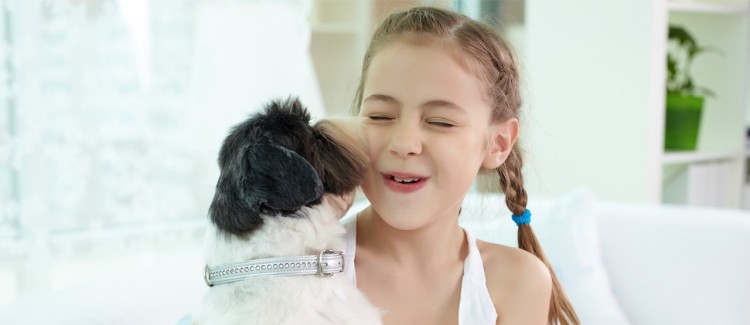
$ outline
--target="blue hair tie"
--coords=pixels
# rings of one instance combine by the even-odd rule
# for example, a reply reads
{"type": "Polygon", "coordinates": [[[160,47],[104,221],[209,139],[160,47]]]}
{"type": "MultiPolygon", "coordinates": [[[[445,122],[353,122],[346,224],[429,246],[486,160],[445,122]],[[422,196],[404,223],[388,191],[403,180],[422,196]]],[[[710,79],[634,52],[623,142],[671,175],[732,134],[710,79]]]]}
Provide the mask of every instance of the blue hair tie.
{"type": "Polygon", "coordinates": [[[519,226],[523,224],[529,224],[531,219],[531,213],[529,209],[526,209],[523,213],[522,215],[518,216],[514,214],[512,216],[513,221],[519,226]]]}

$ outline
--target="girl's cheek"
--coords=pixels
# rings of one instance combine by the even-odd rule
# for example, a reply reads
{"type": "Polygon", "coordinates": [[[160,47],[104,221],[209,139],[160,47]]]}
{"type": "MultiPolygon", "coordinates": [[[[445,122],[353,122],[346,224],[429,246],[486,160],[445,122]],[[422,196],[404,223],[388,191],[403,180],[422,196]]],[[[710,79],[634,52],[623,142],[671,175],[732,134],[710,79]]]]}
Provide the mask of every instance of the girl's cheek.
{"type": "Polygon", "coordinates": [[[369,151],[371,158],[382,146],[384,141],[385,136],[381,132],[377,132],[375,128],[369,126],[365,126],[364,129],[365,134],[365,138],[367,141],[369,151]]]}

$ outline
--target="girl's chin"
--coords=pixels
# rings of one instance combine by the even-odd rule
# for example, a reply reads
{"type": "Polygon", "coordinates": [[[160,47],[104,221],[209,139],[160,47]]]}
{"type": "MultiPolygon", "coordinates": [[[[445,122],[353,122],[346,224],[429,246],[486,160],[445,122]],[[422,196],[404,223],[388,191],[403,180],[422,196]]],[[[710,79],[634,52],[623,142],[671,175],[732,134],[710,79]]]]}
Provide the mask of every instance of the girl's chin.
{"type": "Polygon", "coordinates": [[[403,231],[411,231],[425,226],[429,221],[421,217],[422,214],[417,211],[412,211],[412,209],[395,207],[380,207],[371,205],[366,212],[371,217],[376,217],[391,228],[403,231]]]}

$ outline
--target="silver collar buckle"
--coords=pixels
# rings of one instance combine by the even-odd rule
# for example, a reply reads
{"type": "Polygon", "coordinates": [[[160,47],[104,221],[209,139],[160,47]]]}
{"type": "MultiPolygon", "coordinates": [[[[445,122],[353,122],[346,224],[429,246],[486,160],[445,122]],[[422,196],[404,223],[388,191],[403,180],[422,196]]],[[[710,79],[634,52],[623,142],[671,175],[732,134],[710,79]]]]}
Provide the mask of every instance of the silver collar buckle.
{"type": "MultiPolygon", "coordinates": [[[[329,255],[333,254],[341,256],[343,256],[343,252],[341,251],[335,251],[327,249],[321,251],[318,257],[317,266],[318,274],[322,277],[329,277],[333,275],[335,273],[331,272],[327,273],[323,272],[323,268],[328,266],[328,263],[323,261],[323,256],[325,255],[329,255]]],[[[343,268],[344,266],[342,262],[341,267],[341,271],[339,272],[343,272],[343,268]]]]}

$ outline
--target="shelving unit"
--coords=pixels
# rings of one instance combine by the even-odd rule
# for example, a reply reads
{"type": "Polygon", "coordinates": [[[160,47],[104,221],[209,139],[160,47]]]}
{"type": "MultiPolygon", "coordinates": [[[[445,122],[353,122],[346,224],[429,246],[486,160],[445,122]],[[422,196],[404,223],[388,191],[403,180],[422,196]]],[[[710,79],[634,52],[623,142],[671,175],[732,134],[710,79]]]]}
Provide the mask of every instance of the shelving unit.
{"type": "Polygon", "coordinates": [[[527,161],[532,194],[560,195],[582,185],[592,188],[599,199],[636,202],[711,205],[734,208],[750,207],[750,186],[745,182],[748,166],[748,150],[745,143],[750,107],[750,2],[746,0],[691,0],[679,1],[663,0],[641,1],[619,0],[552,3],[542,0],[527,0],[526,12],[527,54],[525,58],[528,76],[527,120],[532,121],[525,127],[531,138],[525,143],[530,154],[527,161]],[[702,46],[710,46],[722,49],[722,55],[707,53],[695,58],[692,70],[695,84],[715,91],[716,95],[705,100],[697,151],[691,152],[664,152],[664,140],[667,33],[669,24],[679,24],[687,28],[702,46]],[[715,201],[695,199],[712,197],[715,201]]]}
{"type": "Polygon", "coordinates": [[[351,35],[356,36],[358,27],[357,25],[346,23],[319,23],[312,25],[312,34],[330,34],[347,35],[351,35]]]}
{"type": "Polygon", "coordinates": [[[370,30],[372,5],[371,1],[343,0],[313,0],[310,18],[312,34],[310,49],[325,107],[328,115],[346,114],[350,111],[355,92],[358,84],[358,79],[361,68],[361,64],[370,30]]]}
{"type": "Polygon", "coordinates": [[[707,2],[685,1],[681,1],[669,1],[667,5],[668,10],[673,13],[680,12],[689,12],[705,14],[729,14],[744,15],[748,9],[748,4],[741,1],[723,1],[707,2]]]}
{"type": "Polygon", "coordinates": [[[718,151],[710,152],[699,152],[692,151],[688,152],[668,152],[664,153],[662,161],[664,165],[697,163],[713,161],[717,161],[732,160],[744,157],[743,152],[727,151],[722,152],[718,151]]]}
{"type": "Polygon", "coordinates": [[[418,5],[427,4],[446,7],[450,4],[451,0],[394,0],[386,1],[364,0],[312,0],[311,14],[309,18],[312,28],[311,48],[310,49],[327,113],[333,115],[350,113],[360,74],[362,61],[370,36],[377,23],[391,12],[418,5]]]}
{"type": "Polygon", "coordinates": [[[750,15],[750,5],[745,1],[717,2],[671,1],[668,5],[668,23],[683,26],[693,34],[700,45],[720,49],[721,53],[707,52],[696,58],[693,69],[695,83],[715,91],[717,96],[706,98],[698,146],[696,152],[684,153],[664,152],[662,160],[664,171],[662,194],[662,202],[719,206],[739,208],[743,206],[745,183],[744,177],[747,166],[745,156],[746,115],[748,110],[748,76],[750,44],[750,26],[748,22],[750,15]],[[676,170],[682,171],[676,178],[665,177],[676,170]]]}

